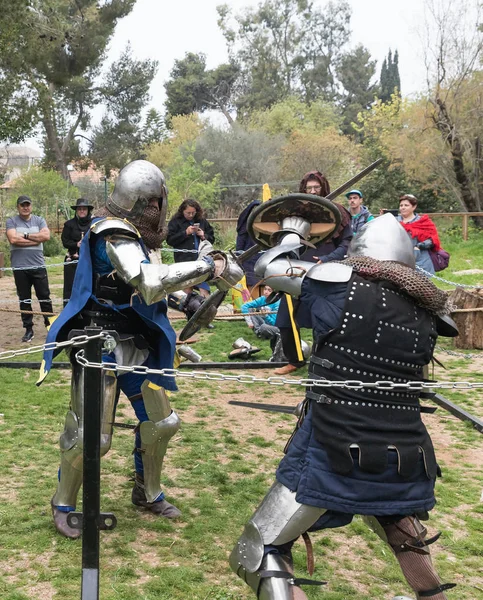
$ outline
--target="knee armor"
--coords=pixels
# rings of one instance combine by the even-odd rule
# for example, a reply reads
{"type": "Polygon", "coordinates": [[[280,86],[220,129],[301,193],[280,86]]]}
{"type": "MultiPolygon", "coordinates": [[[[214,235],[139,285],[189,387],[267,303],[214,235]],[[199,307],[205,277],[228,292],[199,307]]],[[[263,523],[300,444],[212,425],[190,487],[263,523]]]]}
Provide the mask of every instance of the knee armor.
{"type": "Polygon", "coordinates": [[[230,557],[230,566],[259,596],[263,600],[291,600],[292,596],[290,589],[297,582],[290,573],[291,567],[290,557],[283,557],[279,554],[265,554],[265,546],[270,545],[279,546],[292,541],[311,527],[325,511],[325,509],[301,504],[294,499],[296,494],[277,481],[272,487],[246,526],[230,557]]]}

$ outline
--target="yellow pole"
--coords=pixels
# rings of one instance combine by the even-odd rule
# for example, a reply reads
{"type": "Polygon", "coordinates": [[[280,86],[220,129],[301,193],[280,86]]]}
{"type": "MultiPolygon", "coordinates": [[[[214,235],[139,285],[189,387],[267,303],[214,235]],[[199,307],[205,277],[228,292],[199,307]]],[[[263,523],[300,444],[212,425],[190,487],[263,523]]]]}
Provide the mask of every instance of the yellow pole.
{"type": "Polygon", "coordinates": [[[262,202],[266,202],[266,201],[271,199],[271,192],[268,184],[266,182],[264,185],[263,183],[262,194],[262,202]]]}

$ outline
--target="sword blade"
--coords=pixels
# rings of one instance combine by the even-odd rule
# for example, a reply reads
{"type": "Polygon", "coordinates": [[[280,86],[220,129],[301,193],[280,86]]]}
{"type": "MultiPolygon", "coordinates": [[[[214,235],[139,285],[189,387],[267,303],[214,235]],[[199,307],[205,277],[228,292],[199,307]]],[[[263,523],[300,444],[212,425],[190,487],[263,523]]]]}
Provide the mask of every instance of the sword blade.
{"type": "Polygon", "coordinates": [[[263,410],[271,412],[276,412],[295,415],[296,407],[292,407],[284,405],[257,403],[238,401],[228,401],[229,404],[243,407],[263,410]]]}
{"type": "Polygon", "coordinates": [[[350,179],[333,191],[326,196],[327,199],[331,200],[335,198],[350,188],[361,179],[372,171],[384,161],[381,157],[364,169],[359,173],[350,179]]]}

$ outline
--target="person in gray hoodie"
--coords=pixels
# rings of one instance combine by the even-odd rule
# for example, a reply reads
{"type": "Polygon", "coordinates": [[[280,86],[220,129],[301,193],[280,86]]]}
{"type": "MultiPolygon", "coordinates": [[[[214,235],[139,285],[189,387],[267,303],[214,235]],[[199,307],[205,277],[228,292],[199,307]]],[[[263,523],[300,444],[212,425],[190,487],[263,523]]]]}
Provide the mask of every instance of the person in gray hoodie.
{"type": "Polygon", "coordinates": [[[349,210],[351,214],[351,228],[354,235],[359,232],[362,227],[368,222],[374,219],[374,217],[363,203],[363,196],[360,190],[354,189],[345,194],[348,200],[349,210]]]}

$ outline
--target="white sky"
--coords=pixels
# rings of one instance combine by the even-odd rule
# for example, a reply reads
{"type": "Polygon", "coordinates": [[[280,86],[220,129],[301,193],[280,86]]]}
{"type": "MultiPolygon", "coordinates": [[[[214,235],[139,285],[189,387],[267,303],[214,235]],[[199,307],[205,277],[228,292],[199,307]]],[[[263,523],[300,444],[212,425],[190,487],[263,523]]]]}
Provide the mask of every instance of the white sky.
{"type": "MultiPolygon", "coordinates": [[[[151,89],[152,105],[159,110],[165,98],[163,83],[168,79],[175,60],[183,58],[186,52],[204,52],[210,69],[227,60],[225,41],[217,24],[216,6],[222,4],[224,0],[180,0],[168,3],[161,0],[138,0],[132,12],[118,24],[111,46],[109,57],[113,59],[119,56],[126,43],[130,40],[136,59],[151,58],[159,61],[159,69],[151,89]]],[[[379,76],[381,64],[389,49],[398,50],[402,92],[405,96],[424,90],[426,73],[424,68],[422,47],[418,35],[418,29],[424,21],[424,0],[407,0],[397,3],[390,0],[349,0],[352,9],[351,30],[351,45],[362,44],[368,48],[372,57],[377,60],[377,76],[379,76]]],[[[225,0],[235,13],[246,7],[257,6],[259,2],[248,0],[225,0]]],[[[326,1],[316,0],[315,5],[324,6],[326,1]]]]}
{"type": "MultiPolygon", "coordinates": [[[[118,23],[115,34],[111,42],[108,57],[110,62],[117,59],[127,44],[131,43],[134,57],[138,59],[150,58],[159,61],[158,71],[150,90],[151,100],[150,105],[164,113],[164,83],[167,79],[176,59],[183,58],[186,52],[201,52],[206,53],[208,68],[213,68],[227,60],[226,43],[217,24],[216,6],[222,4],[223,0],[180,0],[169,2],[161,0],[137,0],[133,11],[118,23]]],[[[423,49],[418,33],[424,22],[424,0],[407,0],[397,3],[392,0],[348,0],[352,8],[351,31],[351,45],[363,44],[370,51],[372,58],[377,60],[376,74],[379,79],[381,64],[389,49],[398,50],[402,92],[404,96],[411,95],[424,91],[426,74],[423,58],[423,49]]],[[[259,5],[257,0],[224,0],[236,13],[246,7],[259,5]]],[[[99,108],[94,111],[94,121],[99,121],[103,111],[99,108]]],[[[323,6],[327,3],[323,0],[315,0],[316,5],[323,6]]],[[[39,147],[33,140],[27,140],[27,145],[39,147]]],[[[213,121],[225,124],[224,117],[213,121]]]]}

